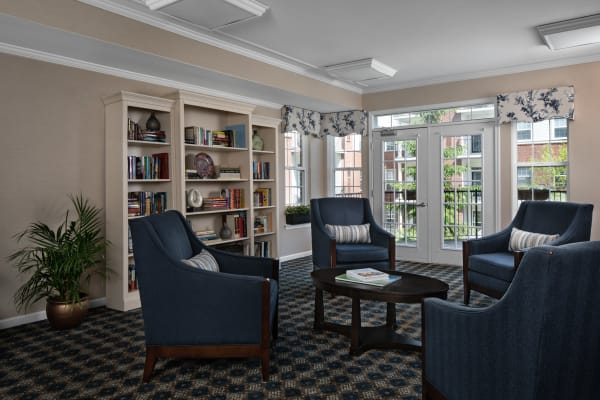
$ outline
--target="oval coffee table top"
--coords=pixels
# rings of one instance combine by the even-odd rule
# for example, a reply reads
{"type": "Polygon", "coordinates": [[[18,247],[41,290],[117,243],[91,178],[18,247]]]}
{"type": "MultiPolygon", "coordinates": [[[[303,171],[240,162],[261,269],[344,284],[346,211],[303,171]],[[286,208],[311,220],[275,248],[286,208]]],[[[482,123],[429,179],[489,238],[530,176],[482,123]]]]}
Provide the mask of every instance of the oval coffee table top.
{"type": "Polygon", "coordinates": [[[368,284],[354,283],[336,281],[335,277],[345,273],[346,268],[329,268],[316,270],[311,273],[311,277],[316,288],[329,292],[333,294],[351,297],[356,297],[366,300],[372,300],[399,303],[419,303],[425,297],[435,297],[446,298],[449,287],[447,283],[437,279],[420,275],[395,271],[383,271],[392,275],[398,275],[402,277],[401,279],[382,287],[368,284]]]}

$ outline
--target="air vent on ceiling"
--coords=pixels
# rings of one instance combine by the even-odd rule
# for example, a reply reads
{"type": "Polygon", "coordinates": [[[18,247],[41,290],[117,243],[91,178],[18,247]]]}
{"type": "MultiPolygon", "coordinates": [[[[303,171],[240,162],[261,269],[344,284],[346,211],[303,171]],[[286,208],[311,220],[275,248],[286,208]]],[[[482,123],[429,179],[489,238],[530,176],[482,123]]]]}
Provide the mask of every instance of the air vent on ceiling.
{"type": "Polygon", "coordinates": [[[367,86],[370,81],[378,80],[392,77],[396,74],[396,70],[372,58],[367,58],[333,65],[325,66],[324,69],[332,76],[341,80],[353,82],[357,83],[363,86],[367,86]]]}
{"type": "Polygon", "coordinates": [[[269,8],[256,0],[203,0],[201,3],[196,0],[145,0],[147,6],[153,10],[159,10],[161,12],[204,28],[213,30],[239,22],[248,20],[264,14],[269,8]]]}

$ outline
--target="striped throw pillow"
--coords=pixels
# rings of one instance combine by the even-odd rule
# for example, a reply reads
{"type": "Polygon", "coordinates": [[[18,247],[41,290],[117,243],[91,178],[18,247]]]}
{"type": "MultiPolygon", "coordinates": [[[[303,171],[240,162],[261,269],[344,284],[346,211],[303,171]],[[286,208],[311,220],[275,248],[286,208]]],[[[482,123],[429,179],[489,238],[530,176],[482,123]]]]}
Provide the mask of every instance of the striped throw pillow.
{"type": "Polygon", "coordinates": [[[371,243],[370,232],[370,225],[368,222],[367,224],[357,225],[331,225],[327,224],[325,225],[329,232],[333,234],[335,238],[337,243],[371,243]]]}
{"type": "Polygon", "coordinates": [[[203,249],[200,253],[189,259],[182,260],[182,262],[189,266],[209,271],[218,272],[220,271],[218,264],[215,258],[207,251],[203,249]]]}
{"type": "Polygon", "coordinates": [[[552,235],[536,233],[520,230],[516,228],[513,228],[511,234],[509,245],[509,251],[518,251],[524,249],[539,246],[556,239],[560,236],[557,234],[552,235]]]}

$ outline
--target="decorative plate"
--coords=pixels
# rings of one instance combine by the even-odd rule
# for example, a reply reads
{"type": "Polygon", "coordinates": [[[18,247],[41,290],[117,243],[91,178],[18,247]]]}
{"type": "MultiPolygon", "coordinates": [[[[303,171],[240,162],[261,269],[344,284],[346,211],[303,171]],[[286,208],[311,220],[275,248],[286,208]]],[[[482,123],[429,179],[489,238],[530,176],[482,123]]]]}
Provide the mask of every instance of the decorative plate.
{"type": "Polygon", "coordinates": [[[201,178],[215,178],[215,167],[212,158],[208,154],[204,153],[198,153],[195,157],[194,161],[194,165],[197,171],[198,176],[201,178]]]}

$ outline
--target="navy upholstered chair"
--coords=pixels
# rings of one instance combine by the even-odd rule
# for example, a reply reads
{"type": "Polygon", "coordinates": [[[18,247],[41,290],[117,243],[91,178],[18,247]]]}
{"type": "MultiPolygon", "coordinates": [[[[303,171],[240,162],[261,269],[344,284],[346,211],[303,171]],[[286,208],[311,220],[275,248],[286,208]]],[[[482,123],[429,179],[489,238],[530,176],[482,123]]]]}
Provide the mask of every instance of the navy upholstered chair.
{"type": "Polygon", "coordinates": [[[173,357],[184,358],[259,357],[262,362],[262,378],[268,381],[270,337],[277,338],[278,261],[273,259],[238,255],[207,247],[199,241],[181,214],[175,210],[129,221],[143,314],[146,348],[146,359],[143,379],[146,383],[150,379],[157,359],[173,357]],[[183,261],[199,254],[205,249],[218,263],[219,271],[215,272],[187,265],[183,261]]]}
{"type": "Polygon", "coordinates": [[[314,268],[338,267],[357,268],[372,266],[388,269],[395,269],[395,237],[377,225],[372,214],[369,200],[365,198],[335,198],[319,198],[311,200],[311,223],[312,251],[314,268]],[[366,232],[368,240],[359,232],[365,232],[364,225],[369,224],[366,232]],[[343,227],[348,227],[349,233],[345,236],[343,227]],[[333,233],[326,225],[335,228],[333,233]]]}
{"type": "Polygon", "coordinates": [[[541,234],[555,235],[559,236],[545,244],[552,245],[558,245],[575,242],[590,240],[593,205],[569,202],[537,201],[524,201],[520,205],[516,215],[510,225],[501,231],[481,238],[463,242],[463,267],[464,301],[468,305],[470,298],[470,290],[474,290],[499,299],[504,294],[511,282],[521,259],[526,249],[515,251],[508,250],[513,228],[523,231],[541,234]]]}
{"type": "Polygon", "coordinates": [[[597,399],[600,392],[600,369],[597,364],[600,353],[600,241],[587,241],[558,246],[540,246],[527,251],[508,290],[498,302],[486,308],[474,308],[433,298],[424,299],[422,318],[423,368],[423,399],[474,400],[538,400],[597,399]]]}

